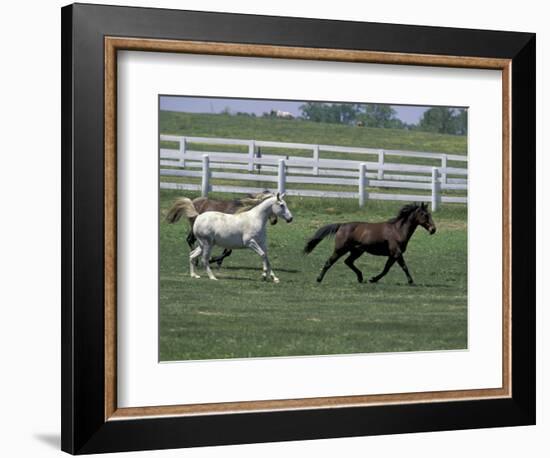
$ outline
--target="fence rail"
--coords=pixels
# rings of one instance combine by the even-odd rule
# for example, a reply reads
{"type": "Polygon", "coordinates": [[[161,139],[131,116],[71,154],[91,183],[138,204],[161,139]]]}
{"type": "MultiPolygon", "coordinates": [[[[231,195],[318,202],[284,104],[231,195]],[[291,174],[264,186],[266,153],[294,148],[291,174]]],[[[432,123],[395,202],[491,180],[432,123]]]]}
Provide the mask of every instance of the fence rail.
{"type": "Polygon", "coordinates": [[[467,168],[447,166],[449,161],[467,163],[467,157],[440,153],[388,150],[366,148],[236,139],[192,137],[161,135],[161,141],[179,142],[179,149],[160,148],[160,176],[199,178],[201,183],[177,183],[161,182],[161,188],[201,191],[204,196],[210,192],[255,193],[268,189],[277,190],[291,195],[321,197],[356,198],[361,206],[369,199],[407,201],[412,200],[430,202],[434,211],[443,203],[467,203],[467,197],[442,195],[444,191],[467,191],[467,168]],[[439,166],[389,162],[387,157],[434,159],[439,162],[439,166]],[[239,146],[247,152],[221,151],[201,151],[188,148],[196,144],[220,146],[239,146]],[[286,189],[286,183],[322,187],[328,185],[355,188],[355,190],[338,191],[319,189],[286,189]],[[412,194],[370,192],[369,187],[392,191],[398,189],[431,191],[430,194],[412,194]],[[261,148],[275,150],[304,150],[313,152],[310,157],[288,154],[265,153],[261,148]],[[321,158],[320,152],[354,154],[353,159],[321,158]],[[242,182],[237,185],[223,185],[211,184],[211,179],[242,182]],[[376,157],[376,161],[363,161],[355,159],[360,154],[376,157]],[[266,183],[265,187],[241,185],[251,181],[256,183],[266,183]]]}

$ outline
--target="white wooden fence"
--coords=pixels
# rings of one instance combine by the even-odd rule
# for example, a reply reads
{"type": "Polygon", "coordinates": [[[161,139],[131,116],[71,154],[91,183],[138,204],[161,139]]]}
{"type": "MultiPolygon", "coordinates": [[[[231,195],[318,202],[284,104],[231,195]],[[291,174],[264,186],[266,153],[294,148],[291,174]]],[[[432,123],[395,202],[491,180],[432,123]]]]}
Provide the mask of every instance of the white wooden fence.
{"type": "Polygon", "coordinates": [[[448,161],[467,162],[467,156],[422,152],[400,151],[365,148],[235,139],[192,137],[161,135],[161,140],[179,143],[179,149],[160,149],[160,176],[200,178],[200,184],[160,182],[161,189],[199,190],[205,197],[209,192],[254,193],[268,189],[286,192],[290,195],[347,198],[356,198],[362,207],[368,199],[430,202],[435,212],[442,202],[467,203],[467,196],[450,196],[442,194],[449,190],[467,191],[467,168],[449,167],[448,161]],[[188,147],[195,144],[219,146],[238,146],[246,149],[246,153],[241,152],[213,151],[194,150],[188,147]],[[365,161],[350,159],[327,159],[319,157],[321,152],[344,153],[355,157],[369,155],[377,160],[365,161]],[[438,162],[438,166],[389,162],[392,157],[429,159],[438,162]],[[264,153],[266,147],[272,150],[296,150],[311,151],[311,156],[264,153]],[[318,189],[286,189],[287,183],[318,185],[318,189]],[[416,195],[396,193],[399,189],[431,191],[429,194],[416,195]],[[238,181],[237,185],[211,185],[211,179],[221,179],[229,181],[238,181]],[[342,191],[324,190],[322,185],[335,185],[350,190],[342,191]],[[266,183],[263,187],[241,186],[247,181],[266,183]],[[393,191],[381,193],[370,192],[369,187],[393,191]]]}

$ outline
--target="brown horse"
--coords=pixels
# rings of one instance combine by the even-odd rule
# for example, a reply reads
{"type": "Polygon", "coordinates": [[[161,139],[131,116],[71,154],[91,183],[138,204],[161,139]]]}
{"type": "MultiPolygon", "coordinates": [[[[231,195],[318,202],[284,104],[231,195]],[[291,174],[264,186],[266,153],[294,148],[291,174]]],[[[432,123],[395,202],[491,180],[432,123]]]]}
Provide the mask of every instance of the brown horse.
{"type": "MultiPolygon", "coordinates": [[[[215,211],[229,214],[233,214],[250,208],[258,204],[271,195],[267,190],[263,192],[255,195],[249,195],[243,199],[221,200],[212,199],[207,197],[199,197],[192,200],[192,202],[198,215],[208,211],[215,211]]],[[[175,223],[180,220],[181,216],[184,215],[182,201],[178,198],[169,210],[166,216],[166,221],[171,224],[175,223]]],[[[190,249],[193,249],[196,241],[193,231],[193,226],[195,218],[188,218],[190,229],[186,239],[190,249]]],[[[228,249],[224,249],[222,255],[210,259],[209,263],[216,263],[220,268],[224,259],[232,254],[232,250],[228,249]]],[[[277,223],[277,216],[271,215],[268,219],[273,226],[277,223]]]]}
{"type": "Polygon", "coordinates": [[[407,244],[419,225],[423,227],[431,234],[436,233],[436,228],[426,204],[418,204],[414,203],[403,206],[397,216],[385,222],[377,223],[355,222],[331,224],[320,228],[307,243],[304,249],[304,254],[309,254],[325,237],[335,235],[335,244],[334,251],[324,265],[316,281],[321,282],[326,273],[335,262],[346,253],[350,253],[344,262],[357,276],[357,280],[361,283],[363,279],[362,272],[354,265],[354,261],[358,259],[364,252],[378,256],[387,256],[388,259],[382,272],[368,280],[372,283],[375,283],[385,276],[396,261],[404,271],[409,284],[413,284],[413,280],[409,272],[403,256],[407,248],[407,244]]]}

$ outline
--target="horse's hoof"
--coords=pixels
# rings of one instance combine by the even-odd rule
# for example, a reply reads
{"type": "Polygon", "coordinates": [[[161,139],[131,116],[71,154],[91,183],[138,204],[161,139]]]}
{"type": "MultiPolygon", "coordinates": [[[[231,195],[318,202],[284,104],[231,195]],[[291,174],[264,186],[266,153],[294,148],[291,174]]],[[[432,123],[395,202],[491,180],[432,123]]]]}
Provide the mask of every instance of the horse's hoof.
{"type": "Polygon", "coordinates": [[[218,281],[219,280],[215,277],[209,277],[209,279],[214,281],[218,281]]]}
{"type": "Polygon", "coordinates": [[[357,281],[358,279],[358,283],[363,283],[363,278],[358,278],[357,281]]]}
{"type": "Polygon", "coordinates": [[[377,283],[378,280],[374,277],[372,278],[370,278],[369,281],[371,283],[377,283]]]}
{"type": "Polygon", "coordinates": [[[316,280],[318,283],[321,283],[322,279],[321,277],[317,277],[316,280]]]}
{"type": "Polygon", "coordinates": [[[190,275],[192,279],[193,278],[199,279],[200,277],[200,276],[196,274],[192,274],[190,275]]]}
{"type": "Polygon", "coordinates": [[[273,277],[273,282],[276,283],[280,283],[280,281],[277,277],[273,277]]]}

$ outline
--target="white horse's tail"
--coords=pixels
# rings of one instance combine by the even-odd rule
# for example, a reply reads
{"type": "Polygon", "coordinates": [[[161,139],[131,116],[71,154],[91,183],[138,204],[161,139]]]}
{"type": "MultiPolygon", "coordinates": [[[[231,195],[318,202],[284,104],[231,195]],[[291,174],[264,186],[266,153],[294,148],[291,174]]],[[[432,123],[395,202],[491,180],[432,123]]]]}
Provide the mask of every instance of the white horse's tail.
{"type": "Polygon", "coordinates": [[[190,220],[194,220],[199,214],[194,206],[193,202],[191,199],[184,197],[176,199],[176,200],[172,206],[168,211],[166,217],[166,221],[171,224],[175,223],[180,220],[183,215],[190,219],[190,220]]]}

